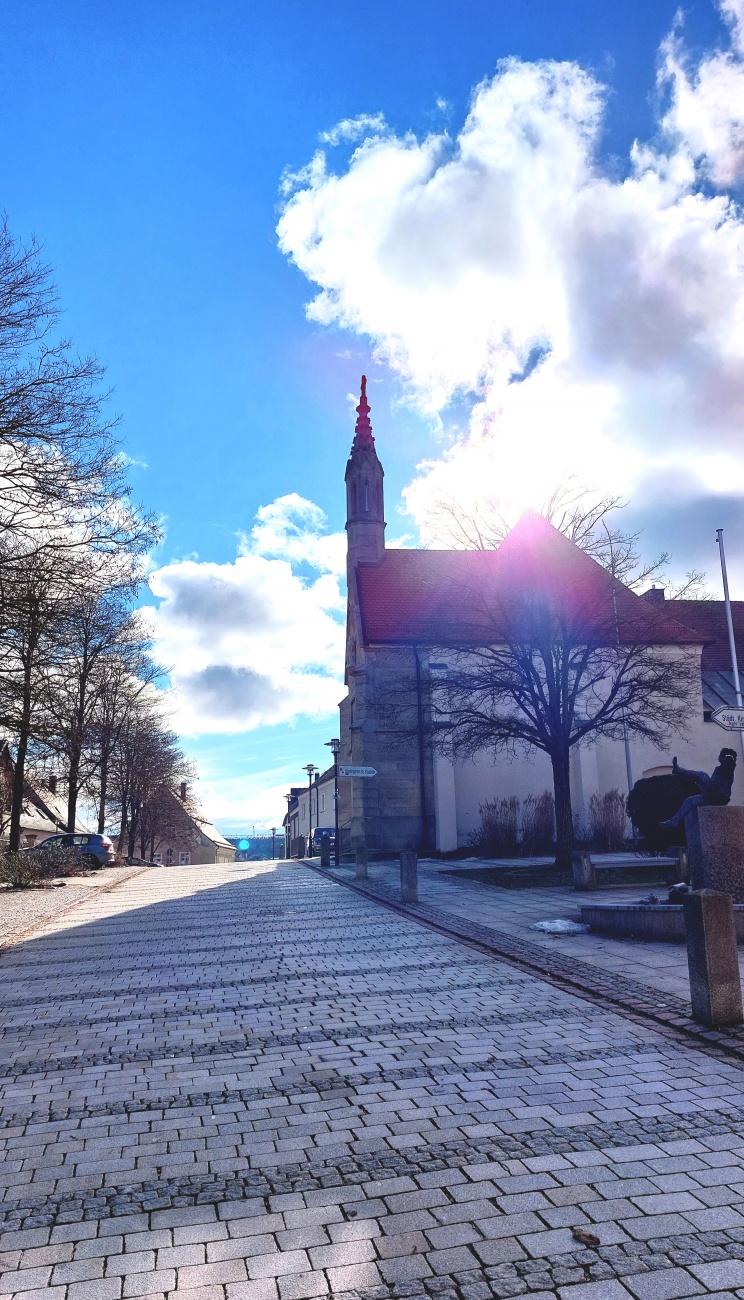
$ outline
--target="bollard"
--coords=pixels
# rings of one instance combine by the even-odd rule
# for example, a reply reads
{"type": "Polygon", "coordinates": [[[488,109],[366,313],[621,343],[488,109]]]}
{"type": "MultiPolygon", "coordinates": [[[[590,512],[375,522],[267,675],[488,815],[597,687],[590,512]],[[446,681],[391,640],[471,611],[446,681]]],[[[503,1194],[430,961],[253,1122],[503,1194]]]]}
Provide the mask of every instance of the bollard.
{"type": "Polygon", "coordinates": [[[356,848],[355,859],[355,877],[358,879],[366,879],[368,876],[368,857],[366,847],[356,848]]]}
{"type": "Polygon", "coordinates": [[[705,889],[688,893],[683,900],[686,931],[692,1013],[694,1019],[711,1026],[738,1024],[742,1022],[742,1000],[732,899],[730,895],[705,889]]]}
{"type": "Polygon", "coordinates": [[[331,862],[331,845],[330,836],[326,835],[321,837],[320,854],[320,866],[326,868],[330,868],[331,862]]]}
{"type": "Polygon", "coordinates": [[[400,853],[400,879],[401,901],[408,903],[418,903],[418,896],[417,853],[412,850],[405,850],[400,853]]]}
{"type": "Polygon", "coordinates": [[[574,889],[581,891],[590,891],[596,889],[597,883],[594,867],[589,852],[583,851],[575,851],[571,854],[574,889]]]}

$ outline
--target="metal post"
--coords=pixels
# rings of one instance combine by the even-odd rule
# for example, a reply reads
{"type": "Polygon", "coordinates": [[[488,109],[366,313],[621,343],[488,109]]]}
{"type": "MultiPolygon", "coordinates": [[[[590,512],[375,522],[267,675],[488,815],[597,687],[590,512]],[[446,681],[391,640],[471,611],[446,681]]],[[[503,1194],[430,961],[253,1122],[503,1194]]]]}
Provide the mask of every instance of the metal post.
{"type": "MultiPolygon", "coordinates": [[[[742,698],[738,668],[738,664],[728,583],[723,536],[723,528],[716,530],[716,536],[720,554],[726,617],[735,693],[737,707],[742,708],[742,698]]],[[[740,745],[744,757],[744,732],[740,732],[740,745]]]]}
{"type": "Polygon", "coordinates": [[[272,841],[272,862],[275,857],[275,841],[276,827],[271,827],[272,841]]]}
{"type": "Polygon", "coordinates": [[[308,774],[308,818],[309,822],[308,837],[308,841],[306,847],[306,856],[312,857],[312,774],[316,769],[314,764],[307,764],[304,769],[308,774]]]}

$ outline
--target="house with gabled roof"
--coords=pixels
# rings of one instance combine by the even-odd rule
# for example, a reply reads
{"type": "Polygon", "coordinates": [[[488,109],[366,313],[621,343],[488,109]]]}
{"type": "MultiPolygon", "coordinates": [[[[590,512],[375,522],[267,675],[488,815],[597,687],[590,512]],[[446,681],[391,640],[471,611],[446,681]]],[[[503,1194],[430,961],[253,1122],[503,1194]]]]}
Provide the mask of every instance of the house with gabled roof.
{"type": "MultiPolygon", "coordinates": [[[[364,844],[371,852],[409,848],[451,851],[468,843],[480,820],[479,805],[498,796],[536,797],[552,787],[550,761],[541,751],[512,757],[485,752],[461,762],[437,749],[423,703],[425,686],[446,675],[448,649],[499,643],[498,615],[526,582],[539,581],[600,629],[612,628],[612,636],[693,658],[701,685],[685,732],[676,737],[670,753],[661,753],[648,741],[630,737],[627,752],[623,742],[599,737],[572,748],[570,779],[572,808],[577,825],[587,825],[591,795],[628,790],[628,779],[670,771],[673,753],[683,766],[713,770],[720,748],[735,739],[710,720],[713,709],[735,701],[723,601],[666,600],[664,590],[652,589],[641,596],[626,587],[540,515],[528,511],[496,550],[390,549],[385,546],[384,472],[375,447],[364,378],[354,437],[346,470],[348,594],[345,677],[348,693],[340,707],[340,763],[375,768],[375,779],[341,779],[338,810],[343,848],[364,844]],[[409,711],[418,721],[405,727],[395,713],[404,680],[418,700],[409,711]]],[[[740,660],[744,665],[744,602],[734,601],[732,610],[740,660]]],[[[744,774],[735,781],[733,802],[744,803],[744,774]]]]}
{"type": "Polygon", "coordinates": [[[200,805],[189,792],[187,782],[182,782],[177,792],[166,786],[159,792],[160,808],[151,861],[159,865],[196,865],[232,862],[236,856],[236,847],[226,839],[206,817],[200,805]]]}
{"type": "MultiPolygon", "coordinates": [[[[21,847],[32,847],[53,835],[67,830],[67,800],[65,795],[58,787],[58,778],[51,774],[41,778],[27,772],[24,784],[23,807],[21,817],[21,847]]],[[[10,798],[15,764],[7,739],[0,746],[0,842],[7,841],[8,825],[10,817],[10,798]]],[[[83,833],[89,833],[90,828],[77,816],[74,830],[83,833]]]]}

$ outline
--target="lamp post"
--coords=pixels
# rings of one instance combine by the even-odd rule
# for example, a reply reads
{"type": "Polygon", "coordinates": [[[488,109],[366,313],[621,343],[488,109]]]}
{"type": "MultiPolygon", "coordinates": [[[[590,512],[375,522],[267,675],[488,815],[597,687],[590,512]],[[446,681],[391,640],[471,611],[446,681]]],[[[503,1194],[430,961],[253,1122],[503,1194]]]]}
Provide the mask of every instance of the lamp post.
{"type": "Polygon", "coordinates": [[[276,827],[271,827],[272,843],[272,861],[275,857],[275,843],[276,827]]]}
{"type": "Polygon", "coordinates": [[[314,764],[308,764],[303,768],[308,774],[308,815],[309,823],[307,856],[313,857],[312,850],[312,775],[317,770],[314,764]]]}
{"type": "Polygon", "coordinates": [[[334,863],[338,868],[340,859],[339,832],[338,785],[338,755],[340,747],[340,741],[337,737],[325,743],[332,751],[334,763],[334,824],[335,828],[334,843],[334,863]]]}

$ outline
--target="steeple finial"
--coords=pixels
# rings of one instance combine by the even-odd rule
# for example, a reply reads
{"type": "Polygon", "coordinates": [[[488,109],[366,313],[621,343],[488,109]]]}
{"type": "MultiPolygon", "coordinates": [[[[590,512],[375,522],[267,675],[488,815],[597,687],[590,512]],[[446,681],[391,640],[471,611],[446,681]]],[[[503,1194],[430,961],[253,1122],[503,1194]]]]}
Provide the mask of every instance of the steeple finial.
{"type": "Polygon", "coordinates": [[[372,428],[369,418],[370,409],[366,393],[366,375],[361,377],[361,391],[360,404],[356,407],[357,415],[354,438],[352,446],[352,452],[356,449],[374,449],[374,438],[372,432],[372,428]]]}

